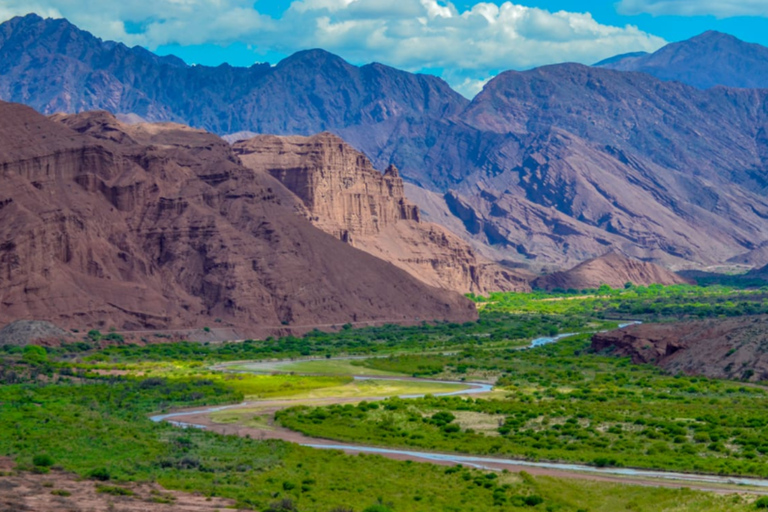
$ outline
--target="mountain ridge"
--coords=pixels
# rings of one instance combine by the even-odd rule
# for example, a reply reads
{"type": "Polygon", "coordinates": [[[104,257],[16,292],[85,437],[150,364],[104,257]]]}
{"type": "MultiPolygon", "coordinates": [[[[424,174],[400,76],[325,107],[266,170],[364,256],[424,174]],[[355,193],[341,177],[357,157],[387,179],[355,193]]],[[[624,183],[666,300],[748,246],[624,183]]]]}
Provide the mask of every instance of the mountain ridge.
{"type": "Polygon", "coordinates": [[[597,63],[596,66],[623,71],[643,72],[664,80],[672,80],[682,82],[701,89],[707,89],[718,86],[741,88],[768,88],[768,48],[758,44],[744,42],[729,34],[710,30],[687,40],[669,44],[653,53],[645,55],[630,55],[597,63]]]}
{"type": "Polygon", "coordinates": [[[678,82],[664,82],[647,74],[571,64],[549,66],[524,72],[506,71],[490,81],[470,103],[437,78],[403,72],[377,64],[355,67],[321,49],[301,52],[272,68],[267,65],[239,68],[179,67],[176,62],[157,64],[138,50],[115,64],[92,58],[116,46],[100,42],[95,49],[75,41],[58,53],[49,48],[61,42],[60,23],[29,17],[27,30],[0,50],[0,97],[14,96],[44,111],[78,111],[91,105],[152,120],[180,121],[220,133],[303,135],[331,131],[368,156],[378,169],[396,165],[405,181],[426,191],[418,197],[442,197],[422,209],[437,208],[446,226],[464,225],[458,232],[481,253],[539,269],[565,268],[615,248],[633,257],[679,268],[713,265],[753,250],[768,240],[768,106],[765,91],[716,87],[704,91],[678,82]],[[40,55],[36,65],[31,65],[25,55],[40,55]]]}

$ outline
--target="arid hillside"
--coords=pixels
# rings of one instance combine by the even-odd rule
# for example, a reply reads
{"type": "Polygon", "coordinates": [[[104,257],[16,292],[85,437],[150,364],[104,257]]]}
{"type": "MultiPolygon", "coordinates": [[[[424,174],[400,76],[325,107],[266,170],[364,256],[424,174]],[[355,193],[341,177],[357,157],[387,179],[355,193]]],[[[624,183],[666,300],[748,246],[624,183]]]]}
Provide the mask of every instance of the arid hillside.
{"type": "Polygon", "coordinates": [[[678,284],[691,284],[688,280],[658,265],[637,260],[617,252],[610,252],[602,256],[584,262],[567,271],[556,272],[536,279],[533,283],[534,287],[549,290],[556,289],[583,289],[598,288],[604,284],[614,288],[623,288],[626,283],[645,286],[653,284],[671,285],[678,284]]]}
{"type": "Polygon", "coordinates": [[[285,328],[301,329],[351,322],[416,322],[426,320],[469,320],[477,316],[471,303],[457,294],[426,286],[401,270],[335,239],[295,214],[290,194],[278,181],[245,168],[226,142],[214,135],[176,124],[127,126],[104,112],[46,118],[27,107],[5,103],[0,104],[0,266],[0,324],[23,318],[52,321],[61,327],[108,326],[123,329],[155,329],[231,325],[264,331],[285,328]]]}
{"type": "Polygon", "coordinates": [[[633,325],[617,331],[594,334],[591,347],[598,352],[609,352],[615,355],[631,357],[634,363],[651,363],[675,373],[681,372],[692,375],[703,375],[714,378],[762,381],[768,380],[768,316],[745,316],[725,319],[715,319],[664,324],[651,324],[633,325]]]}
{"type": "Polygon", "coordinates": [[[480,256],[465,242],[441,226],[421,221],[419,208],[406,199],[403,181],[396,167],[390,166],[383,174],[375,169],[367,157],[331,133],[322,133],[311,137],[259,136],[234,144],[234,151],[250,169],[260,173],[266,173],[279,181],[294,194],[304,207],[294,209],[322,230],[351,245],[397,266],[429,285],[465,293],[487,293],[491,291],[525,291],[530,289],[528,273],[496,264],[480,256]]]}

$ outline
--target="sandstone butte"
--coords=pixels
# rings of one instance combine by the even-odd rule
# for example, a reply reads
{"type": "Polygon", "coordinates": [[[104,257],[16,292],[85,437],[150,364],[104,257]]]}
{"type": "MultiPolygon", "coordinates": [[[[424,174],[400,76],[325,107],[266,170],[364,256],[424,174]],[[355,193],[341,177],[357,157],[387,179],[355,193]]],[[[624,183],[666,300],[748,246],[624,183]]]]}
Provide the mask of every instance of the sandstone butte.
{"type": "Polygon", "coordinates": [[[230,326],[251,337],[288,329],[294,332],[345,323],[386,322],[412,323],[427,320],[468,321],[478,317],[472,304],[457,293],[424,285],[406,272],[324,233],[294,211],[301,206],[277,178],[245,168],[227,143],[215,135],[176,124],[125,125],[104,112],[45,117],[21,105],[0,102],[0,290],[0,324],[23,318],[51,321],[64,328],[111,327],[127,330],[230,326]]]}
{"type": "Polygon", "coordinates": [[[302,206],[295,210],[321,229],[337,238],[378,258],[388,261],[429,285],[466,293],[471,292],[483,294],[492,291],[529,291],[531,275],[521,270],[507,268],[481,257],[464,241],[440,225],[421,221],[419,208],[406,199],[403,181],[396,167],[390,165],[383,174],[375,169],[367,157],[347,144],[339,137],[329,133],[322,133],[310,137],[261,135],[234,144],[234,149],[245,165],[258,173],[266,173],[279,181],[294,194],[302,206]]]}

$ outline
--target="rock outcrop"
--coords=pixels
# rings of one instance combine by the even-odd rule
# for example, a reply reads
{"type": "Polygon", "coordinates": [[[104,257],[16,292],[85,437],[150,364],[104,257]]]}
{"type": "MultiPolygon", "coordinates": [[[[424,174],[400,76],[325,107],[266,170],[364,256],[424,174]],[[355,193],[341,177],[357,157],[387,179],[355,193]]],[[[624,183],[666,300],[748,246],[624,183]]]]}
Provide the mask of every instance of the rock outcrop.
{"type": "Polygon", "coordinates": [[[449,319],[463,321],[477,317],[473,305],[458,294],[427,287],[403,271],[327,235],[294,213],[293,195],[276,180],[245,168],[226,142],[212,134],[178,125],[121,124],[110,114],[100,112],[47,119],[27,107],[0,102],[0,324],[23,318],[45,319],[67,328],[114,326],[124,330],[238,326],[248,328],[251,335],[291,328],[297,331],[349,322],[412,322],[449,319]]]}
{"type": "Polygon", "coordinates": [[[406,201],[403,186],[403,182],[394,166],[389,167],[383,175],[376,170],[366,156],[352,148],[337,136],[325,132],[311,137],[282,137],[266,135],[255,137],[235,144],[234,149],[245,165],[256,170],[265,170],[299,197],[308,210],[311,221],[318,227],[340,239],[354,244],[355,239],[379,235],[384,229],[402,220],[419,222],[418,208],[406,201]]]}
{"type": "Polygon", "coordinates": [[[655,364],[671,372],[705,376],[713,378],[740,379],[760,382],[768,379],[768,316],[745,316],[743,317],[662,324],[646,324],[630,326],[620,330],[595,334],[592,340],[592,348],[598,352],[609,352],[614,355],[631,358],[635,364],[655,364]]]}
{"type": "Polygon", "coordinates": [[[645,286],[653,284],[671,285],[678,284],[691,284],[688,280],[677,274],[655,264],[641,261],[631,258],[617,252],[610,252],[602,256],[586,261],[567,271],[556,272],[536,279],[533,283],[533,287],[547,290],[558,289],[591,289],[598,288],[602,285],[607,285],[613,288],[623,288],[626,283],[645,286]]]}
{"type": "Polygon", "coordinates": [[[233,144],[234,149],[244,163],[254,171],[269,174],[294,193],[306,209],[295,209],[319,228],[341,240],[403,269],[429,285],[461,292],[485,293],[489,291],[528,290],[527,275],[518,270],[506,269],[477,255],[469,245],[442,227],[434,224],[421,222],[419,208],[406,200],[403,181],[395,167],[391,166],[383,173],[377,171],[367,157],[351,147],[338,137],[329,133],[323,133],[310,137],[259,136],[233,144]]]}
{"type": "Polygon", "coordinates": [[[25,346],[29,344],[38,344],[48,342],[74,341],[74,336],[70,333],[49,322],[41,321],[20,320],[11,323],[0,329],[0,347],[5,345],[18,346],[25,346]]]}

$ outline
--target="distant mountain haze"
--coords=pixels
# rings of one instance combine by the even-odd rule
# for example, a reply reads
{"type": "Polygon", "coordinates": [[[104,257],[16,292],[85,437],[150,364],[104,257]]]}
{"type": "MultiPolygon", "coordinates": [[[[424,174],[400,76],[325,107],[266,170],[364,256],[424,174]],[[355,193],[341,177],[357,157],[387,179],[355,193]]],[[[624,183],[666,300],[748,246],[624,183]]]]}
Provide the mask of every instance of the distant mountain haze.
{"type": "Polygon", "coordinates": [[[265,64],[248,68],[189,66],[173,57],[158,57],[145,50],[100,40],[62,20],[47,20],[31,15],[0,24],[0,99],[23,102],[46,114],[101,109],[154,121],[177,121],[220,134],[244,132],[238,139],[256,134],[309,135],[328,130],[366,154],[378,169],[395,164],[418,197],[430,199],[421,206],[427,216],[457,229],[480,253],[541,268],[565,268],[615,249],[633,257],[677,267],[712,265],[748,253],[768,240],[768,121],[767,92],[759,89],[768,75],[768,49],[745,43],[724,34],[707,33],[686,42],[672,44],[653,54],[621,56],[591,67],[568,63],[522,72],[506,71],[490,81],[470,103],[437,77],[407,73],[377,63],[358,67],[322,50],[299,52],[273,67],[265,64]]]}
{"type": "Polygon", "coordinates": [[[704,90],[718,85],[739,88],[768,88],[768,48],[757,44],[747,43],[727,34],[713,31],[709,31],[689,40],[670,44],[651,54],[642,53],[625,55],[606,60],[595,65],[602,67],[623,71],[645,72],[665,81],[679,81],[704,90]]]}

